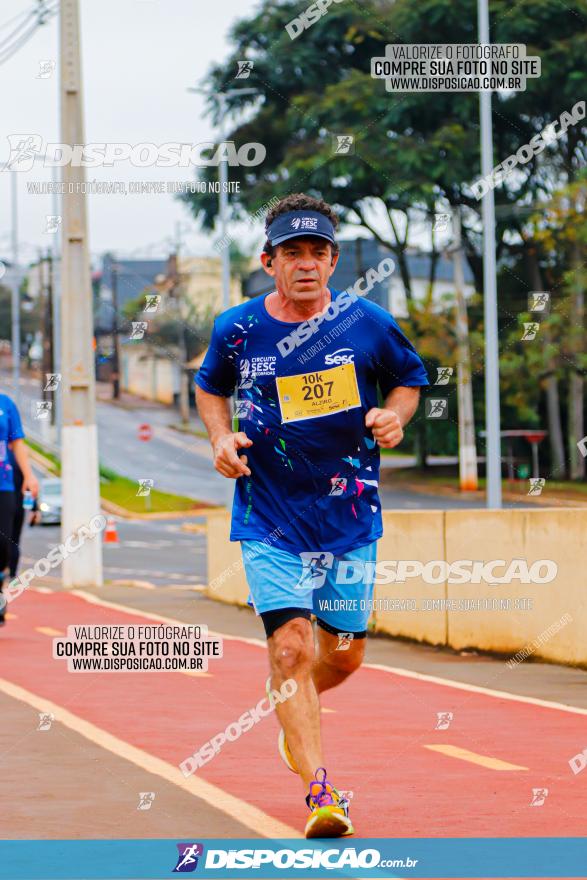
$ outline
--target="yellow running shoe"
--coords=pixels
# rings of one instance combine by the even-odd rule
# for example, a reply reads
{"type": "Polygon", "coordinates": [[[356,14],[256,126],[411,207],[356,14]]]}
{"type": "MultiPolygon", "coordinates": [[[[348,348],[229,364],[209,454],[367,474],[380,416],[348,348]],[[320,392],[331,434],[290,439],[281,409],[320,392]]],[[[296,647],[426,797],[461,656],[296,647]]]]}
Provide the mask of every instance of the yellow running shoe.
{"type": "Polygon", "coordinates": [[[354,831],[349,815],[349,802],[339,794],[335,788],[327,781],[325,768],[318,768],[315,775],[316,779],[310,783],[310,789],[306,801],[311,813],[306,823],[305,838],[333,838],[351,835],[354,831]],[[322,771],[322,778],[317,777],[322,771]]]}
{"type": "MultiPolygon", "coordinates": [[[[293,757],[287,743],[284,730],[280,729],[278,740],[278,751],[283,761],[291,772],[298,773],[293,757]]],[[[266,682],[266,692],[270,705],[274,705],[271,695],[271,676],[269,676],[266,682]]]]}

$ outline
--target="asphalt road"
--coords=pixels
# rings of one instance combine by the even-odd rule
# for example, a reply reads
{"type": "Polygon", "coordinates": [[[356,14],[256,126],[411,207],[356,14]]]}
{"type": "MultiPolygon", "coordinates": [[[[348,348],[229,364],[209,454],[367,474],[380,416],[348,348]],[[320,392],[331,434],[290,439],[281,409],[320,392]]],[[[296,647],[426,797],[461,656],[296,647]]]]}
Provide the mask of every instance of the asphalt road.
{"type": "MultiPolygon", "coordinates": [[[[189,519],[189,528],[201,528],[200,532],[184,531],[186,520],[115,520],[120,544],[103,544],[103,574],[105,582],[136,581],[158,585],[193,586],[204,585],[206,577],[206,554],[203,518],[189,519]]],[[[19,572],[46,556],[48,551],[61,542],[60,526],[53,525],[29,527],[27,522],[23,528],[21,539],[21,560],[19,572]]],[[[60,577],[61,565],[51,571],[52,577],[60,577]]]]}

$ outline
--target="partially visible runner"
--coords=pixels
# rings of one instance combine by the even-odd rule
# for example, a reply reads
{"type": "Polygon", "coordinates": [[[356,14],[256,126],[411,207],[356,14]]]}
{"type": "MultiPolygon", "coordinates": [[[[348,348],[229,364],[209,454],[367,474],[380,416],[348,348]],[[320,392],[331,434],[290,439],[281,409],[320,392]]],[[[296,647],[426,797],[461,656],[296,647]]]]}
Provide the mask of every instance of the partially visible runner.
{"type": "MultiPolygon", "coordinates": [[[[25,516],[25,508],[23,504],[23,475],[21,470],[17,463],[12,450],[9,450],[9,460],[13,470],[15,502],[15,509],[13,523],[13,528],[9,559],[9,576],[10,580],[16,577],[20,558],[20,544],[21,534],[25,516]]],[[[34,498],[30,512],[29,526],[33,526],[37,523],[39,518],[38,503],[38,498],[34,498]]]]}
{"type": "Polygon", "coordinates": [[[339,837],[353,833],[347,801],[328,779],[322,752],[319,693],[342,683],[362,662],[373,587],[377,540],[382,534],[381,506],[378,495],[379,447],[392,448],[401,443],[404,428],[418,407],[419,387],[429,384],[423,363],[388,311],[347,291],[330,290],[327,283],[336,266],[339,249],[334,237],[338,219],[329,204],[299,193],[282,199],[267,215],[262,267],[275,281],[275,291],[228,310],[216,319],[208,352],[196,379],[198,408],[213,446],[215,468],[224,476],[237,479],[232,515],[231,540],[240,541],[253,606],[262,619],[268,641],[270,672],[266,690],[280,720],[279,752],[290,770],[300,775],[310,813],[305,829],[306,837],[339,837]],[[298,685],[293,697],[277,702],[274,691],[292,677],[298,685]],[[233,433],[229,400],[236,388],[241,430],[233,433]],[[317,617],[316,646],[311,620],[312,612],[317,617]]]}
{"type": "MultiPolygon", "coordinates": [[[[11,574],[15,563],[13,548],[15,517],[18,504],[22,508],[24,492],[30,491],[34,498],[38,492],[38,483],[31,469],[24,440],[24,434],[18,409],[10,397],[0,393],[0,593],[2,593],[5,568],[10,567],[11,574]],[[19,493],[15,492],[14,468],[11,462],[11,453],[22,474],[22,482],[19,493]]],[[[5,623],[6,602],[0,595],[0,625],[5,623]]]]}

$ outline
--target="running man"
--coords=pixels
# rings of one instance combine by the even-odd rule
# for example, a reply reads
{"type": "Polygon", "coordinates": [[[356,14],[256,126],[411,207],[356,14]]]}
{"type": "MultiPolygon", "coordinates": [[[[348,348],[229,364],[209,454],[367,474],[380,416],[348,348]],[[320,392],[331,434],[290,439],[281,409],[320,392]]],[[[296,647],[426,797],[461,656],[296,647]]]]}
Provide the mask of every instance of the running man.
{"type": "Polygon", "coordinates": [[[310,813],[306,826],[306,837],[338,837],[354,833],[346,801],[327,778],[322,752],[319,693],[342,683],[363,661],[378,539],[382,534],[381,504],[378,497],[379,447],[392,448],[402,442],[403,429],[418,408],[419,387],[429,384],[425,369],[415,350],[388,312],[352,291],[337,292],[327,286],[340,252],[334,237],[338,219],[328,203],[296,193],[281,200],[266,216],[266,241],[260,262],[276,284],[273,292],[225,311],[216,321],[207,355],[197,377],[197,404],[213,447],[215,467],[223,476],[237,480],[232,513],[231,540],[240,541],[252,602],[266,629],[271,674],[267,683],[268,695],[293,676],[298,684],[294,696],[274,706],[280,723],[279,752],[290,770],[300,775],[310,813]],[[241,430],[233,433],[229,402],[232,393],[237,396],[241,430]],[[317,618],[316,646],[311,619],[313,613],[317,618]]]}

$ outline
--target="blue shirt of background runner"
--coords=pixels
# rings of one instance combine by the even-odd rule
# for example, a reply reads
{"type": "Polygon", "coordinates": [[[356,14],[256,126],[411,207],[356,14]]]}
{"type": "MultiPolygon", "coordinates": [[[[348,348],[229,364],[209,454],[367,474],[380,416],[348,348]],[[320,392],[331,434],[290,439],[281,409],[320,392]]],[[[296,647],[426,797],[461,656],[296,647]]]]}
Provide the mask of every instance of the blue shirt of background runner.
{"type": "Polygon", "coordinates": [[[9,455],[8,444],[15,440],[25,438],[18,409],[12,400],[6,395],[0,393],[0,491],[14,491],[14,474],[9,455]]]}
{"type": "MultiPolygon", "coordinates": [[[[341,311],[335,318],[322,322],[310,338],[284,356],[276,344],[297,329],[301,324],[277,320],[267,313],[264,295],[232,308],[216,319],[209,348],[195,381],[206,392],[227,397],[235,393],[238,401],[246,401],[246,415],[238,425],[254,443],[246,452],[252,477],[240,477],[236,482],[232,514],[231,540],[263,540],[294,553],[319,549],[339,555],[370,543],[382,536],[381,506],[378,495],[379,448],[364,423],[366,413],[378,404],[377,385],[385,398],[394,387],[429,385],[423,362],[390,313],[373,303],[358,297],[349,307],[347,293],[340,299],[341,311]],[[319,417],[282,424],[275,378],[328,369],[340,363],[354,363],[362,406],[319,417]]],[[[331,291],[333,303],[341,296],[341,292],[331,291]]]]}

